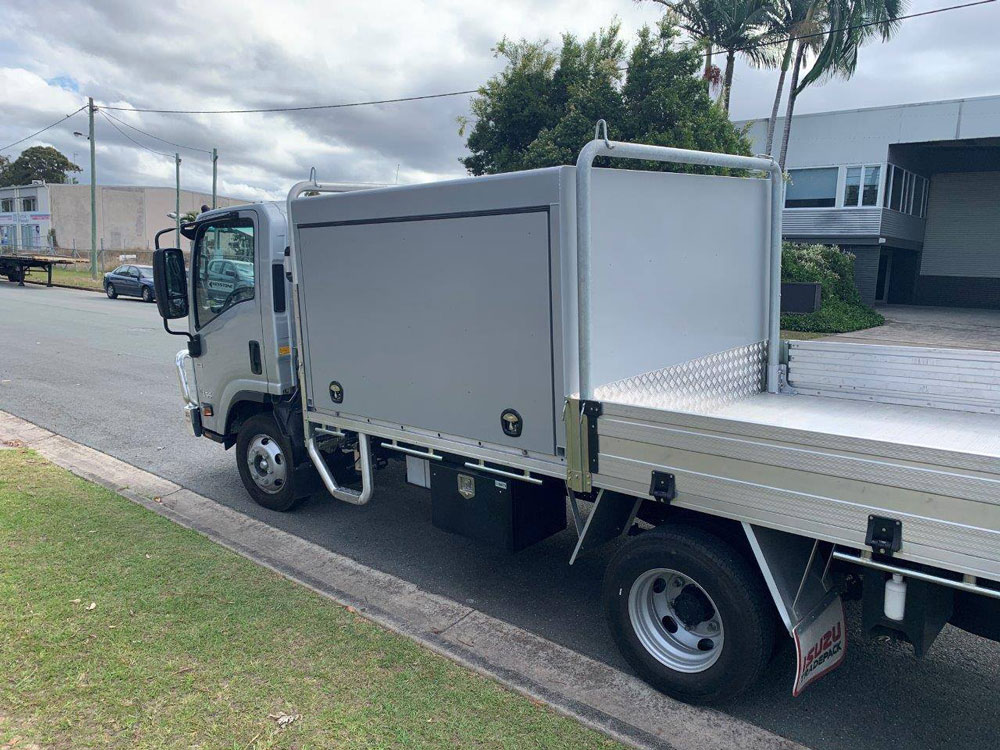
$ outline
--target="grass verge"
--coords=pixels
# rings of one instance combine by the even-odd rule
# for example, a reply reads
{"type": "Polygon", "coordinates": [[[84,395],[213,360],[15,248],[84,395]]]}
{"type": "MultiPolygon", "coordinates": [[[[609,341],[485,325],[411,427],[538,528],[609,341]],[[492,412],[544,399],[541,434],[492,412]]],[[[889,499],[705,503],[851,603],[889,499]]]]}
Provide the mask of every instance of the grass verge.
{"type": "Polygon", "coordinates": [[[780,334],[782,339],[787,340],[811,340],[825,337],[830,335],[826,333],[807,331],[798,331],[782,329],[780,334]]]}
{"type": "Polygon", "coordinates": [[[621,747],[611,740],[463,668],[263,568],[104,489],[79,479],[25,449],[0,450],[0,746],[61,748],[102,747],[318,748],[341,747],[621,747]]]}
{"type": "MultiPolygon", "coordinates": [[[[89,264],[77,264],[69,266],[57,266],[53,268],[52,280],[54,284],[89,290],[103,291],[103,272],[99,272],[97,280],[91,278],[89,264]]],[[[35,270],[26,277],[25,282],[47,284],[47,274],[42,271],[35,270]]]]}

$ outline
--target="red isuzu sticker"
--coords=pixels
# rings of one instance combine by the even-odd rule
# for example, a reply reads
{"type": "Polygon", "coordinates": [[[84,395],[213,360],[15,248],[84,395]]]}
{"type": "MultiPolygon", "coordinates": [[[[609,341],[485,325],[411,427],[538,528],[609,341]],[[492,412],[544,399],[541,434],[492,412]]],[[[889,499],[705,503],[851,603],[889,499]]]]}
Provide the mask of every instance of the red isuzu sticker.
{"type": "Polygon", "coordinates": [[[797,658],[797,669],[793,692],[796,697],[808,686],[830,672],[842,663],[846,654],[846,631],[843,604],[838,594],[828,597],[798,624],[793,631],[797,658]]]}

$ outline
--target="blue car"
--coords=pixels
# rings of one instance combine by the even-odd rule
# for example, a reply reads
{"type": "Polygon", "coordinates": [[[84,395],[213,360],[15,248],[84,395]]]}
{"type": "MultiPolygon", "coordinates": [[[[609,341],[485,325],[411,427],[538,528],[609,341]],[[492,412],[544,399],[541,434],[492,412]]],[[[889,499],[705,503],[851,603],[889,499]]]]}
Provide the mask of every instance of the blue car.
{"type": "Polygon", "coordinates": [[[120,295],[141,297],[144,302],[154,302],[153,270],[151,266],[131,265],[122,265],[104,274],[104,288],[108,298],[115,299],[120,295]]]}

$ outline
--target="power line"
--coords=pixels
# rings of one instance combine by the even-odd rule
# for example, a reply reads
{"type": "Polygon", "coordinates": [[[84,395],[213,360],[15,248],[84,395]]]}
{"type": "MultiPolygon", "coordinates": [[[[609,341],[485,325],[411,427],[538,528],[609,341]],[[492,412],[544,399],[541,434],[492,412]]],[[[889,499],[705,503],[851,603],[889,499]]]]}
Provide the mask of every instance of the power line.
{"type": "Polygon", "coordinates": [[[289,112],[347,108],[383,104],[387,104],[434,99],[478,93],[478,89],[465,90],[434,94],[357,102],[321,105],[248,109],[214,110],[193,110],[107,107],[103,108],[112,110],[169,114],[240,114],[289,112]]]}
{"type": "Polygon", "coordinates": [[[100,113],[117,132],[137,146],[147,151],[156,155],[172,159],[176,157],[172,154],[157,151],[146,146],[130,136],[122,130],[111,120],[109,116],[100,109],[97,109],[100,113]]]}
{"type": "MultiPolygon", "coordinates": [[[[304,106],[239,109],[201,110],[167,109],[120,107],[105,107],[102,109],[167,114],[242,114],[292,112],[336,109],[427,100],[473,94],[478,93],[478,88],[434,94],[345,103],[304,106]]],[[[735,51],[743,51],[764,46],[772,46],[798,40],[812,38],[845,31],[886,24],[888,21],[873,21],[819,32],[763,42],[739,48],[735,51]]],[[[975,0],[975,1],[899,16],[889,22],[900,21],[993,3],[997,0],[975,0]]],[[[725,49],[702,54],[703,57],[711,57],[718,54],[725,54],[725,49]]]]}
{"type": "Polygon", "coordinates": [[[212,154],[211,150],[177,143],[167,140],[142,130],[104,111],[109,107],[102,107],[101,110],[104,115],[114,120],[120,124],[150,138],[179,148],[202,152],[208,154],[212,154]]]}
{"type": "Polygon", "coordinates": [[[82,107],[47,126],[19,140],[5,146],[0,147],[0,151],[5,151],[38,135],[52,128],[77,114],[83,110],[86,109],[87,105],[83,105],[82,107]]]}

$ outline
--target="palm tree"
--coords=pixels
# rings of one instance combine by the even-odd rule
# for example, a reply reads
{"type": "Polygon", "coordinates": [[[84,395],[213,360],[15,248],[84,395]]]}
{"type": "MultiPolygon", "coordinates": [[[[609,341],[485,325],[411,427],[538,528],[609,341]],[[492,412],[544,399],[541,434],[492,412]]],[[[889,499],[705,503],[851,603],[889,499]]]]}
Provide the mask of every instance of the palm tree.
{"type": "Polygon", "coordinates": [[[775,62],[776,56],[771,46],[763,43],[771,16],[771,0],[651,0],[668,8],[677,18],[677,26],[707,46],[706,65],[706,78],[710,71],[713,49],[725,50],[726,54],[726,66],[722,82],[721,104],[724,111],[728,113],[734,73],[736,54],[741,54],[751,65],[767,65],[775,62]]]}
{"type": "Polygon", "coordinates": [[[817,52],[822,42],[819,36],[812,36],[821,32],[822,25],[819,16],[816,12],[818,4],[813,0],[775,0],[772,7],[769,29],[771,38],[783,41],[785,45],[779,67],[779,77],[768,125],[764,153],[771,155],[773,144],[775,126],[788,70],[791,65],[796,39],[800,37],[808,37],[817,52]]]}
{"type": "Polygon", "coordinates": [[[803,90],[814,82],[834,77],[851,78],[856,70],[860,47],[877,35],[884,41],[889,40],[899,24],[899,17],[905,12],[906,0],[813,0],[813,8],[807,13],[808,23],[819,23],[827,33],[811,67],[800,82],[800,75],[807,54],[817,37],[795,40],[796,49],[779,158],[779,164],[784,168],[796,99],[803,90]]]}

